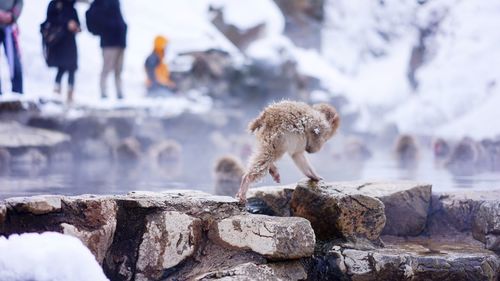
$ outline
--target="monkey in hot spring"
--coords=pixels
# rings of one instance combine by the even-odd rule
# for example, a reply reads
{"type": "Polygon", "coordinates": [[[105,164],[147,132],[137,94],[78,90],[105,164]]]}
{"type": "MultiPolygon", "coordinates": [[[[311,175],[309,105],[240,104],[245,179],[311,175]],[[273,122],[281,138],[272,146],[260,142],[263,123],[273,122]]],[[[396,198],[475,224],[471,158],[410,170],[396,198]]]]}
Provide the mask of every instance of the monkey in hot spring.
{"type": "Polygon", "coordinates": [[[264,109],[256,119],[250,122],[249,131],[255,134],[257,141],[257,147],[251,157],[247,170],[243,176],[239,190],[236,196],[241,202],[245,202],[247,190],[251,184],[264,176],[268,171],[276,183],[280,183],[280,175],[275,164],[285,153],[289,154],[300,171],[311,180],[318,181],[322,179],[315,171],[305,156],[305,152],[310,153],[318,152],[321,148],[336,132],[340,124],[340,117],[335,107],[325,103],[316,104],[311,106],[303,102],[287,101],[283,101],[269,105],[264,109]]]}

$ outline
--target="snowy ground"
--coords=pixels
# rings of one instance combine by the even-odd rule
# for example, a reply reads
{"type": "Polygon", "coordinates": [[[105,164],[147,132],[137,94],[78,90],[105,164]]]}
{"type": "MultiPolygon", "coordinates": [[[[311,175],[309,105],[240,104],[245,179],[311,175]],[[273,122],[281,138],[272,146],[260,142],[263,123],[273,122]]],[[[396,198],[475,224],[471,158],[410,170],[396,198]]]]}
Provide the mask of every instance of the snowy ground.
{"type": "Polygon", "coordinates": [[[28,233],[19,235],[15,234],[6,238],[0,235],[0,280],[19,281],[33,280],[40,281],[87,281],[91,280],[96,281],[103,281],[108,280],[105,276],[101,268],[90,251],[77,238],[53,232],[46,232],[41,234],[35,233],[28,233]]]}
{"type": "MultiPolygon", "coordinates": [[[[500,135],[500,127],[492,125],[500,118],[500,112],[496,108],[500,101],[500,53],[497,46],[500,41],[500,2],[493,0],[480,1],[436,0],[420,5],[414,0],[401,1],[395,0],[367,2],[362,0],[327,0],[323,53],[298,48],[281,35],[284,27],[284,18],[272,0],[247,1],[243,0],[152,0],[144,1],[122,0],[123,11],[129,27],[124,76],[127,100],[120,102],[112,100],[104,102],[99,99],[98,79],[101,63],[101,57],[98,38],[84,32],[78,36],[80,69],[77,74],[77,104],[103,108],[122,106],[157,107],[176,112],[195,107],[200,111],[211,107],[211,101],[192,92],[190,99],[145,99],[143,61],[150,51],[154,36],[161,33],[171,39],[168,54],[169,61],[178,53],[215,47],[229,51],[237,58],[244,58],[242,54],[210,24],[209,5],[224,6],[226,21],[240,27],[246,28],[261,22],[267,22],[267,36],[250,46],[247,55],[258,59],[277,60],[290,56],[297,60],[300,71],[320,78],[331,92],[343,94],[351,101],[351,109],[362,114],[357,127],[363,131],[379,131],[388,123],[396,123],[402,132],[442,135],[452,137],[468,135],[478,138],[500,135]],[[411,89],[406,78],[411,49],[418,40],[418,27],[424,27],[437,18],[443,19],[436,33],[429,42],[430,56],[416,74],[421,86],[416,92],[411,89]]],[[[21,41],[25,74],[25,87],[28,98],[42,96],[51,99],[55,69],[47,69],[41,53],[39,25],[44,19],[48,0],[27,1],[19,23],[21,30],[21,41]]],[[[4,91],[8,90],[7,67],[1,66],[4,91]]],[[[80,2],[78,9],[82,22],[88,5],[80,2]]],[[[110,94],[114,90],[110,81],[110,94]]]]}

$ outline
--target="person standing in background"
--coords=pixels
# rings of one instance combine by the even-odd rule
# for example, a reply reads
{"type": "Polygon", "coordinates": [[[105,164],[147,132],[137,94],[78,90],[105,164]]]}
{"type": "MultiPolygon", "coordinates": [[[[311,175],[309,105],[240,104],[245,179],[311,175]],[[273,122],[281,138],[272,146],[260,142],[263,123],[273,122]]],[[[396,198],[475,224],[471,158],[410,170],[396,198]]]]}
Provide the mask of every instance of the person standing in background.
{"type": "Polygon", "coordinates": [[[121,75],[123,67],[124,58],[124,54],[126,46],[126,41],[127,25],[124,20],[121,10],[119,0],[94,0],[86,14],[87,26],[90,32],[99,36],[101,40],[100,45],[102,49],[103,61],[102,69],[100,79],[101,98],[108,98],[107,87],[107,78],[110,73],[114,72],[116,90],[118,99],[123,99],[123,91],[121,75]]]}
{"type": "MultiPolygon", "coordinates": [[[[20,15],[23,5],[23,0],[0,0],[0,43],[4,45],[10,72],[10,76],[12,84],[12,91],[21,94],[23,93],[22,64],[21,65],[18,35],[18,29],[16,23],[20,15]]],[[[0,96],[2,93],[0,85],[0,96]]]]}
{"type": "Polygon", "coordinates": [[[49,67],[57,67],[57,73],[55,81],[55,86],[54,90],[57,94],[61,94],[61,83],[63,75],[67,72],[68,74],[68,91],[67,100],[68,104],[71,104],[73,100],[75,77],[75,73],[78,67],[77,61],[78,57],[76,39],[76,34],[81,31],[77,12],[74,6],[76,1],[74,0],[52,0],[49,4],[47,12],[47,18],[46,22],[55,27],[60,27],[60,38],[54,45],[50,46],[46,61],[49,67]]]}

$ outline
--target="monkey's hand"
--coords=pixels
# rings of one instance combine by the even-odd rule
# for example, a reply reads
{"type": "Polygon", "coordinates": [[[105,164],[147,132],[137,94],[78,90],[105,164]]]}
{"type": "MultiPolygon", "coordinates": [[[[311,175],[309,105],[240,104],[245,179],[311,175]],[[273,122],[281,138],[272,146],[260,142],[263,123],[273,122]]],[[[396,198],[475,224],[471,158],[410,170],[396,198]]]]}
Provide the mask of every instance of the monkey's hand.
{"type": "Polygon", "coordinates": [[[305,175],[309,178],[314,181],[320,181],[324,179],[320,176],[314,173],[310,173],[312,174],[305,175]]]}
{"type": "Polygon", "coordinates": [[[277,168],[274,164],[272,164],[269,169],[269,172],[273,179],[276,183],[280,183],[280,175],[277,168]]]}

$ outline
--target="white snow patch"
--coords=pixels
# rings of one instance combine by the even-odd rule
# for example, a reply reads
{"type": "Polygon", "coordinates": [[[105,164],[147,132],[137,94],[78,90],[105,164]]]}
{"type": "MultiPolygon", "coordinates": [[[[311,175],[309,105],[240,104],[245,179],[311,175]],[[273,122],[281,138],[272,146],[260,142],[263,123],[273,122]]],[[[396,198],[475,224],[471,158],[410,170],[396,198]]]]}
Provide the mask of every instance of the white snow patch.
{"type": "Polygon", "coordinates": [[[101,281],[108,280],[105,276],[101,268],[89,250],[76,238],[58,233],[52,232],[46,232],[41,234],[35,233],[28,233],[19,235],[15,234],[11,235],[8,239],[4,237],[0,237],[0,280],[19,281],[31,280],[36,281],[86,281],[90,280],[97,281],[101,281]]]}

